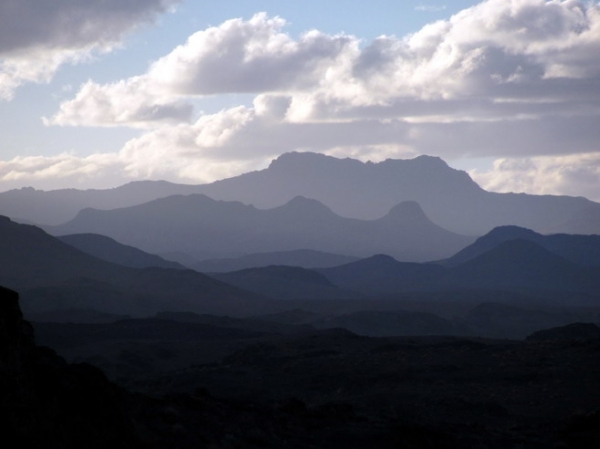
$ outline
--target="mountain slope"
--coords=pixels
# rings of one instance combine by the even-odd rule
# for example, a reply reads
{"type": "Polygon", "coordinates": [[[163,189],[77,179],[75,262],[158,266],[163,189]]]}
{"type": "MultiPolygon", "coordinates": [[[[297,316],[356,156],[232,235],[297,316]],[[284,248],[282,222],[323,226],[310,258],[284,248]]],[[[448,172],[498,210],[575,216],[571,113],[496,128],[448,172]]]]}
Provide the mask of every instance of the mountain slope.
{"type": "Polygon", "coordinates": [[[267,266],[269,267],[252,268],[226,273],[212,273],[211,276],[237,287],[276,299],[342,299],[355,298],[359,295],[343,290],[335,286],[324,276],[314,271],[299,267],[279,266],[267,266]]]}
{"type": "Polygon", "coordinates": [[[63,225],[49,229],[55,235],[92,232],[109,236],[116,240],[154,254],[183,252],[199,260],[211,258],[235,257],[251,253],[302,250],[310,250],[364,257],[379,253],[387,253],[400,260],[425,261],[450,256],[472,242],[473,238],[452,233],[432,223],[423,213],[417,203],[407,203],[396,206],[384,217],[372,221],[342,218],[317,201],[298,196],[286,204],[272,209],[262,210],[237,202],[215,201],[204,195],[184,196],[174,196],[127,208],[104,211],[85,209],[73,220],[63,225]]]}
{"type": "Polygon", "coordinates": [[[376,255],[372,257],[336,267],[326,268],[317,270],[334,284],[346,289],[360,292],[364,294],[377,296],[394,294],[399,292],[429,290],[434,289],[445,271],[442,267],[432,264],[424,264],[400,262],[387,255],[376,255]]]}
{"type": "Polygon", "coordinates": [[[585,266],[600,266],[600,235],[574,235],[564,234],[542,235],[528,229],[512,226],[503,226],[494,229],[487,234],[479,238],[475,242],[448,259],[439,263],[448,266],[454,266],[468,261],[494,248],[500,244],[507,241],[517,239],[527,240],[535,243],[549,251],[566,259],[573,263],[585,266]]]}
{"type": "Polygon", "coordinates": [[[192,270],[180,270],[160,268],[135,269],[107,262],[84,253],[47,234],[37,227],[15,223],[5,217],[0,218],[0,284],[22,292],[23,309],[29,312],[41,312],[59,309],[84,308],[110,313],[137,315],[147,315],[166,310],[182,310],[204,312],[243,313],[268,305],[259,297],[192,270]]]}
{"type": "Polygon", "coordinates": [[[184,269],[183,266],[175,262],[167,261],[158,256],[144,252],[134,247],[120,244],[115,240],[105,236],[97,234],[74,234],[57,237],[63,242],[99,259],[125,266],[137,268],[157,267],[179,269],[184,269]]]}
{"type": "Polygon", "coordinates": [[[450,270],[450,285],[470,288],[499,289],[507,288],[512,289],[527,289],[545,291],[563,291],[597,293],[600,288],[600,269],[587,269],[572,263],[562,257],[552,253],[532,241],[521,239],[514,239],[501,243],[490,250],[450,270]]]}

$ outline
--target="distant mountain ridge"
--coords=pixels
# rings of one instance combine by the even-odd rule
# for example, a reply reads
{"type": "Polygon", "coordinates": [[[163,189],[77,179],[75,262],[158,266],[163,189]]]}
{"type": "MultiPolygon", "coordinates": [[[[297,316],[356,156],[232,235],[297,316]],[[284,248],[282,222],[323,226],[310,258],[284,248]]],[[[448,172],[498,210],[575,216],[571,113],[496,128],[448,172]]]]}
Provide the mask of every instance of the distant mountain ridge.
{"type": "Polygon", "coordinates": [[[453,233],[442,228],[431,222],[416,203],[397,204],[385,217],[374,220],[349,219],[337,215],[318,201],[298,196],[282,206],[264,210],[237,202],[214,200],[204,195],[188,195],[167,197],[137,206],[107,211],[85,209],[73,220],[63,225],[46,229],[55,235],[79,233],[98,233],[154,254],[184,252],[197,259],[223,258],[263,252],[310,250],[364,257],[379,253],[386,253],[405,261],[427,261],[448,257],[473,242],[474,238],[453,233]]]}
{"type": "Polygon", "coordinates": [[[481,235],[500,225],[515,225],[532,229],[538,232],[600,234],[600,205],[581,197],[576,197],[487,192],[479,187],[466,172],[450,168],[444,161],[437,157],[423,156],[408,160],[388,160],[377,163],[365,163],[352,159],[340,159],[316,153],[286,153],[273,160],[268,168],[203,185],[182,185],[159,181],[141,181],[106,190],[60,190],[45,192],[28,189],[12,190],[0,194],[0,213],[19,219],[42,224],[55,225],[67,222],[84,208],[109,209],[128,207],[172,195],[205,194],[217,200],[238,201],[260,208],[272,208],[280,206],[299,196],[315,199],[325,205],[338,215],[351,218],[376,219],[385,215],[393,206],[406,201],[416,201],[433,222],[451,231],[468,235],[481,235]]]}

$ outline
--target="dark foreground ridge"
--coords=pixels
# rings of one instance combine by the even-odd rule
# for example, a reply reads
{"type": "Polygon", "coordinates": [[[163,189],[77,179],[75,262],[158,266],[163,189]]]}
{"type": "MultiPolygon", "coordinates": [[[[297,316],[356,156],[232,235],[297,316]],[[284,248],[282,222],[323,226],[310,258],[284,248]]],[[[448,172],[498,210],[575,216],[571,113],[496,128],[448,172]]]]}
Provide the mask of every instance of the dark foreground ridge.
{"type": "Polygon", "coordinates": [[[104,448],[109,447],[124,448],[137,446],[133,423],[127,416],[124,392],[109,382],[101,371],[87,364],[68,365],[50,349],[36,346],[31,325],[23,319],[18,304],[18,294],[0,286],[0,414],[3,418],[3,439],[27,447],[104,448]]]}
{"type": "Polygon", "coordinates": [[[51,350],[35,346],[31,326],[22,319],[15,292],[0,289],[0,382],[1,411],[5,419],[5,437],[32,447],[59,448],[91,447],[198,448],[446,448],[594,448],[600,443],[600,358],[600,339],[592,326],[577,326],[586,332],[555,330],[550,337],[522,342],[451,337],[417,337],[367,338],[337,328],[319,331],[297,326],[286,333],[278,325],[258,332],[259,321],[179,314],[162,314],[152,319],[114,322],[120,333],[106,331],[112,325],[37,325],[47,340],[53,329],[64,338],[58,352],[84,344],[107,349],[102,355],[88,358],[109,365],[111,361],[136,366],[139,370],[121,371],[118,388],[97,369],[85,364],[69,365],[51,350]],[[142,347],[151,348],[152,355],[167,365],[175,365],[178,348],[191,358],[185,368],[160,370],[150,377],[152,360],[142,347]],[[203,361],[191,360],[204,349],[203,361]],[[127,392],[123,386],[135,387],[136,393],[127,392]]]}

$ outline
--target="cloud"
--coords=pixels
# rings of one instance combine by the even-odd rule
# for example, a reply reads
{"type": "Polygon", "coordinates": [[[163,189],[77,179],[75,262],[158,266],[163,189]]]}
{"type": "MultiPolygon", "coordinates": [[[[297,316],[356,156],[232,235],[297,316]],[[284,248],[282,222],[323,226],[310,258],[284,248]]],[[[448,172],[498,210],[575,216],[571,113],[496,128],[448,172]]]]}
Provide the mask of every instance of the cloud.
{"type": "Polygon", "coordinates": [[[142,122],[153,122],[159,119],[179,119],[182,111],[182,98],[220,94],[224,93],[299,92],[310,91],[324,79],[333,68],[340,65],[340,59],[349,53],[358,52],[358,39],[344,35],[328,36],[316,31],[307,32],[296,41],[281,31],[286,22],[279,17],[271,18],[261,12],[249,20],[233,19],[225,22],[219,26],[195,33],[186,42],[152,64],[148,73],[112,84],[100,85],[90,82],[83,86],[75,98],[62,104],[55,116],[47,120],[47,124],[72,125],[108,126],[116,124],[130,124],[137,126],[142,122]],[[158,110],[159,114],[147,114],[147,110],[158,110]]]}
{"type": "Polygon", "coordinates": [[[445,5],[427,5],[421,4],[413,8],[417,11],[426,12],[440,12],[446,10],[447,6],[445,5]]]}
{"type": "Polygon", "coordinates": [[[0,161],[0,179],[6,188],[17,188],[34,184],[44,186],[44,188],[62,188],[93,185],[97,187],[113,187],[115,179],[125,179],[118,174],[122,171],[122,164],[114,153],[92,155],[83,158],[67,153],[52,156],[38,156],[16,157],[8,161],[0,161]]]}
{"type": "Polygon", "coordinates": [[[246,22],[241,19],[228,20],[221,25],[193,34],[184,45],[178,47],[169,54],[155,62],[149,70],[148,77],[158,84],[167,86],[175,92],[184,95],[203,95],[240,92],[269,92],[302,90],[311,88],[325,77],[329,68],[339,64],[338,58],[348,51],[356,50],[357,38],[343,35],[329,36],[314,30],[303,34],[297,41],[281,31],[287,22],[279,17],[270,18],[264,13],[258,13],[246,22]]]}
{"type": "Polygon", "coordinates": [[[540,194],[565,194],[575,196],[584,196],[600,203],[600,193],[598,189],[600,182],[600,153],[587,153],[582,154],[556,157],[541,156],[529,158],[499,159],[495,161],[492,169],[484,172],[476,170],[471,171],[470,175],[484,188],[499,192],[526,192],[540,194]]]}
{"type": "Polygon", "coordinates": [[[109,51],[120,42],[124,35],[142,23],[150,22],[159,14],[164,12],[178,0],[57,0],[42,2],[31,0],[10,0],[0,2],[0,99],[11,99],[16,88],[26,82],[47,82],[61,65],[68,62],[77,62],[89,55],[93,50],[109,51]]]}
{"type": "MultiPolygon", "coordinates": [[[[247,21],[235,19],[192,35],[187,42],[153,63],[147,73],[115,84],[83,86],[76,98],[64,104],[51,122],[61,124],[109,125],[113,122],[124,124],[155,120],[156,116],[146,114],[147,109],[157,108],[155,94],[160,91],[164,106],[177,99],[225,93],[286,94],[292,98],[287,119],[309,121],[362,118],[376,107],[379,118],[410,118],[412,113],[397,106],[418,102],[419,115],[439,116],[438,108],[442,102],[452,102],[454,110],[445,120],[473,119],[470,112],[475,101],[482,107],[485,116],[495,117],[498,112],[515,114],[535,103],[568,103],[571,108],[574,99],[588,105],[599,100],[600,60],[596,56],[600,48],[600,5],[572,1],[516,0],[490,0],[459,13],[445,21],[438,21],[403,39],[383,36],[361,48],[359,38],[342,35],[330,36],[312,30],[296,40],[282,32],[286,21],[260,13],[247,21]],[[101,95],[104,105],[113,102],[121,107],[123,95],[131,100],[132,110],[120,116],[93,113],[95,99],[101,95]],[[80,115],[80,111],[89,109],[89,114],[80,115]]],[[[178,118],[179,109],[157,116],[178,118]]],[[[544,108],[539,108],[535,116],[543,116],[544,108]]]]}
{"type": "Polygon", "coordinates": [[[145,127],[149,123],[172,122],[185,122],[190,120],[193,110],[191,104],[164,96],[156,89],[147,88],[145,77],[135,77],[124,81],[102,86],[96,83],[89,81],[82,86],[74,99],[62,103],[58,113],[52,118],[43,118],[44,125],[65,125],[76,126],[80,125],[113,126],[127,125],[133,127],[145,127]],[[145,91],[146,95],[140,95],[139,91],[145,91]]]}
{"type": "Polygon", "coordinates": [[[295,39],[285,32],[285,20],[260,13],[248,20],[235,19],[193,34],[186,42],[153,63],[145,74],[108,84],[87,83],[45,123],[78,126],[120,126],[147,127],[146,133],[128,142],[115,158],[125,177],[161,177],[199,182],[239,173],[243,168],[264,166],[267,160],[286,151],[298,150],[376,159],[426,153],[449,158],[486,156],[499,159],[493,171],[472,174],[490,189],[529,189],[532,193],[557,192],[590,192],[589,186],[568,173],[587,174],[580,179],[595,179],[591,168],[584,172],[584,161],[597,164],[600,81],[600,3],[569,0],[488,0],[403,38],[384,35],[366,44],[355,37],[310,31],[295,39]],[[193,98],[226,93],[253,93],[253,106],[241,106],[194,117],[193,98]],[[522,176],[521,184],[509,181],[511,174],[522,176]],[[535,168],[523,169],[524,160],[535,168]],[[561,159],[561,167],[549,163],[561,159]],[[562,176],[550,176],[557,169],[562,176]]]}

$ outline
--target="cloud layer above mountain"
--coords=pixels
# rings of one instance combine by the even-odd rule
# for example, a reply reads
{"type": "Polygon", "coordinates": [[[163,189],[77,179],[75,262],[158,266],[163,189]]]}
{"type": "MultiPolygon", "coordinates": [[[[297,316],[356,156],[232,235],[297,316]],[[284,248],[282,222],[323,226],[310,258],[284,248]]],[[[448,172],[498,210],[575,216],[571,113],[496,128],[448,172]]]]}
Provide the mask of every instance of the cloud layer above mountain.
{"type": "MultiPolygon", "coordinates": [[[[428,153],[446,158],[479,157],[497,158],[496,166],[488,172],[471,172],[484,187],[540,193],[567,193],[585,195],[600,201],[600,172],[589,164],[598,162],[600,103],[600,3],[569,0],[488,0],[442,21],[432,23],[406,37],[382,36],[368,43],[348,34],[330,35],[312,29],[296,39],[285,32],[286,20],[260,13],[248,20],[233,19],[191,35],[187,41],[150,65],[146,73],[105,85],[90,80],[52,116],[44,119],[48,126],[134,127],[143,130],[141,136],[130,141],[117,153],[78,159],[68,155],[37,161],[22,159],[0,163],[0,176],[4,180],[50,176],[60,164],[62,174],[95,173],[101,177],[108,159],[111,172],[124,178],[157,177],[190,182],[206,181],[265,164],[271,158],[290,150],[311,151],[376,160],[428,153]],[[195,100],[225,94],[247,94],[255,99],[250,103],[207,114],[195,109],[195,100]]],[[[39,51],[45,49],[33,43],[46,33],[62,55],[108,47],[135,23],[149,19],[169,2],[130,2],[110,13],[120,17],[109,30],[74,30],[72,36],[61,36],[50,25],[28,41],[0,44],[0,50],[10,55],[14,48],[39,51]]],[[[14,77],[20,82],[43,76],[14,77]]],[[[4,97],[15,88],[5,83],[4,97]]],[[[73,56],[58,56],[53,61],[66,61],[73,56]]],[[[44,72],[49,77],[55,67],[44,72]]]]}

